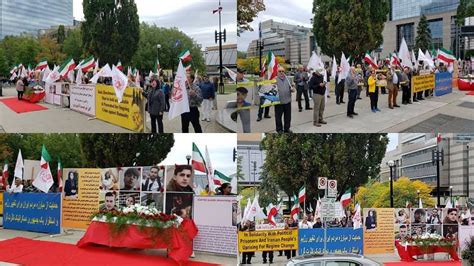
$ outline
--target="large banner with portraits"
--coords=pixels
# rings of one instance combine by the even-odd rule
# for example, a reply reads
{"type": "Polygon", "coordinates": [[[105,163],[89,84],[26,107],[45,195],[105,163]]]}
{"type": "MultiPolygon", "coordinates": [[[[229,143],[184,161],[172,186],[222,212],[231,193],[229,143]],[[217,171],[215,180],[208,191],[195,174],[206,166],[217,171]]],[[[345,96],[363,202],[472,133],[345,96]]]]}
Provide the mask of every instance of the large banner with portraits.
{"type": "Polygon", "coordinates": [[[95,103],[96,117],[99,119],[124,128],[137,132],[144,132],[145,118],[145,108],[144,99],[139,89],[135,88],[127,87],[123,95],[122,103],[119,103],[113,87],[101,84],[97,84],[95,92],[95,103]]]}
{"type": "Polygon", "coordinates": [[[194,208],[193,219],[199,231],[199,233],[193,241],[194,250],[223,254],[236,255],[237,253],[237,212],[239,202],[235,196],[196,196],[194,199],[194,208]]]}
{"type": "Polygon", "coordinates": [[[166,167],[153,166],[151,167],[130,167],[116,168],[94,169],[63,169],[63,213],[62,218],[64,227],[85,229],[89,225],[91,215],[99,211],[111,211],[120,207],[124,207],[138,204],[155,207],[160,211],[164,211],[164,199],[163,195],[166,170],[166,167]]]}
{"type": "Polygon", "coordinates": [[[61,197],[60,193],[6,193],[4,200],[4,229],[11,229],[54,234],[58,234],[61,230],[61,197]]]}
{"type": "Polygon", "coordinates": [[[364,208],[363,211],[363,218],[364,242],[364,254],[369,254],[394,253],[394,216],[393,218],[394,209],[390,208],[364,208]]]}

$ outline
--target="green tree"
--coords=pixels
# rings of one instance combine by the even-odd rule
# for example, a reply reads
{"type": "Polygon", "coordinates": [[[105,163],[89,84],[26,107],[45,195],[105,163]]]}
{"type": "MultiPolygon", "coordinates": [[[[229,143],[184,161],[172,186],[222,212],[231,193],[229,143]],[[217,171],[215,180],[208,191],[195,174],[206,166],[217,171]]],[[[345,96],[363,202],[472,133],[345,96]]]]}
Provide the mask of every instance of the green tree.
{"type": "Polygon", "coordinates": [[[62,47],[62,51],[67,55],[73,57],[76,62],[80,62],[77,60],[79,60],[83,57],[82,42],[82,35],[80,27],[72,30],[68,31],[67,37],[65,39],[62,47]]]}
{"type": "MultiPolygon", "coordinates": [[[[419,196],[421,199],[424,207],[434,207],[435,203],[430,194],[432,189],[429,185],[421,181],[411,181],[406,177],[401,177],[393,183],[394,207],[397,208],[401,208],[405,207],[407,202],[411,203],[414,206],[418,206],[418,190],[420,191],[419,196]]],[[[390,207],[390,182],[379,183],[381,182],[368,182],[366,185],[359,187],[355,197],[358,203],[360,203],[362,208],[386,208],[390,207]]]]}
{"type": "Polygon", "coordinates": [[[358,57],[368,50],[379,48],[383,41],[382,32],[389,10],[389,0],[313,0],[313,12],[314,16],[313,23],[313,30],[319,46],[324,54],[338,56],[341,52],[358,57]]]}
{"type": "Polygon", "coordinates": [[[129,64],[137,49],[140,37],[139,28],[139,19],[136,5],[134,0],[83,0],[83,7],[85,20],[81,26],[83,46],[85,53],[101,59],[101,62],[106,62],[112,64],[116,64],[120,59],[123,64],[129,64]]]}
{"type": "Polygon", "coordinates": [[[346,189],[356,187],[367,182],[368,178],[377,176],[380,171],[380,163],[385,154],[388,139],[386,134],[269,134],[262,140],[262,145],[267,154],[264,166],[273,182],[289,196],[297,192],[302,186],[306,184],[307,199],[311,201],[317,198],[317,183],[318,177],[324,176],[338,181],[339,197],[346,189]]]}
{"type": "Polygon", "coordinates": [[[237,0],[237,16],[238,36],[245,31],[254,31],[250,24],[254,19],[258,13],[265,10],[265,5],[263,0],[237,0]]]}
{"type": "Polygon", "coordinates": [[[423,51],[425,51],[431,48],[431,32],[427,19],[425,15],[422,15],[419,22],[417,29],[417,35],[415,40],[416,44],[416,50],[420,49],[423,51]]]}
{"type": "Polygon", "coordinates": [[[120,167],[133,165],[134,162],[138,165],[149,165],[158,164],[165,159],[174,143],[174,138],[172,134],[161,134],[157,135],[139,134],[80,134],[81,149],[85,156],[86,163],[91,167],[120,167]]]}
{"type": "Polygon", "coordinates": [[[0,76],[6,77],[9,75],[9,71],[11,70],[8,65],[6,56],[4,48],[0,46],[0,76]]]}
{"type": "Polygon", "coordinates": [[[200,73],[205,73],[205,62],[199,45],[191,38],[176,28],[164,28],[142,23],[140,26],[140,40],[137,51],[134,56],[131,65],[145,71],[153,70],[153,68],[159,53],[159,60],[162,69],[172,69],[176,70],[179,63],[178,57],[181,52],[187,49],[189,49],[192,56],[192,67],[194,70],[198,69],[200,73]],[[178,47],[174,47],[177,42],[179,43],[178,47]],[[158,52],[158,43],[161,47],[158,52]]]}
{"type": "Polygon", "coordinates": [[[12,68],[17,65],[21,63],[26,66],[30,65],[33,66],[37,64],[35,59],[37,55],[40,51],[40,48],[38,40],[30,36],[25,36],[7,36],[1,41],[0,46],[4,49],[6,62],[9,67],[12,68]]]}
{"type": "Polygon", "coordinates": [[[64,25],[60,25],[58,28],[57,35],[57,43],[59,44],[63,44],[66,37],[65,29],[64,25]]]}
{"type": "Polygon", "coordinates": [[[474,16],[474,2],[471,0],[460,0],[460,2],[457,9],[456,21],[458,25],[464,25],[464,20],[465,18],[474,16]]]}
{"type": "Polygon", "coordinates": [[[239,51],[237,51],[237,58],[239,59],[243,59],[247,58],[247,52],[239,51]]]}
{"type": "Polygon", "coordinates": [[[49,64],[54,64],[58,65],[62,64],[64,60],[65,60],[67,55],[62,52],[61,51],[61,45],[59,44],[55,41],[47,36],[44,36],[39,39],[40,51],[37,55],[35,59],[36,63],[43,59],[47,60],[49,64]]]}

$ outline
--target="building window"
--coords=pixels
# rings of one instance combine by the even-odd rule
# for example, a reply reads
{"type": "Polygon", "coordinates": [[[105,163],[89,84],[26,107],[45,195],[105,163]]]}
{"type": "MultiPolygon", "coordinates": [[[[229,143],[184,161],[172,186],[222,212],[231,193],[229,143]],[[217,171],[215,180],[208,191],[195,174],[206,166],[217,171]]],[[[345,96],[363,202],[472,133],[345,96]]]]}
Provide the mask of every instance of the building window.
{"type": "Polygon", "coordinates": [[[429,27],[431,31],[432,43],[432,48],[437,49],[442,48],[443,46],[443,21],[442,19],[438,19],[436,20],[432,20],[428,21],[429,27]]]}
{"type": "Polygon", "coordinates": [[[405,38],[407,45],[409,50],[412,50],[415,44],[414,31],[414,23],[408,23],[410,24],[405,24],[397,25],[397,52],[399,49],[403,38],[405,38]]]}

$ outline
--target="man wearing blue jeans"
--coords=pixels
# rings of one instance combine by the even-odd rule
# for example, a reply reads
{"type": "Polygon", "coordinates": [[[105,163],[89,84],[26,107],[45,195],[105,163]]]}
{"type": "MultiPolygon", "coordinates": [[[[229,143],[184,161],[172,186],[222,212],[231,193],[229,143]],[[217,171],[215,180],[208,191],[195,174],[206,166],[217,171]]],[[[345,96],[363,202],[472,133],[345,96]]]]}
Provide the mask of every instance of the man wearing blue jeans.
{"type": "Polygon", "coordinates": [[[358,114],[354,112],[355,105],[356,99],[357,101],[358,87],[358,81],[355,73],[355,69],[356,68],[352,67],[345,81],[345,86],[348,92],[349,96],[349,98],[347,110],[347,116],[351,118],[355,115],[359,115],[358,114]]]}

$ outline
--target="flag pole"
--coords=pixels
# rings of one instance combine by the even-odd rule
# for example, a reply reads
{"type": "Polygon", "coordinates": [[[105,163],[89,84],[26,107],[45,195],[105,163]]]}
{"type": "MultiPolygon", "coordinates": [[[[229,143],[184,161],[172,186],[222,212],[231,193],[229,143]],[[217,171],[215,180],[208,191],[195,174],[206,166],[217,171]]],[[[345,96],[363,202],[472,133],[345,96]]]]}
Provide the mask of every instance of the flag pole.
{"type": "Polygon", "coordinates": [[[305,194],[304,195],[304,204],[303,215],[303,219],[306,215],[306,183],[304,183],[305,194]]]}

